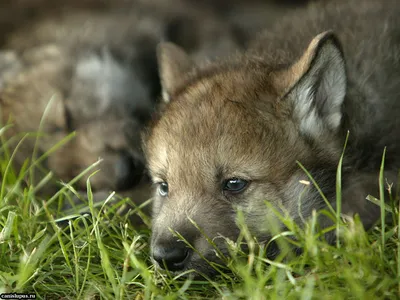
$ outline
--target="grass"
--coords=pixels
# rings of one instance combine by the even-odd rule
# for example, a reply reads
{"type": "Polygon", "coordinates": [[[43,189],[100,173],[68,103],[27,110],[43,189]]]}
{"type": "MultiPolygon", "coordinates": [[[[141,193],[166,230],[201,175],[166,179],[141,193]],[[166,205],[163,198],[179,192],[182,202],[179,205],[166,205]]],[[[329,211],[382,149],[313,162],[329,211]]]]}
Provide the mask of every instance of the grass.
{"type": "MultiPolygon", "coordinates": [[[[135,228],[128,223],[129,214],[135,214],[135,209],[123,216],[112,213],[127,199],[98,206],[94,202],[88,181],[88,203],[90,214],[80,215],[74,218],[65,218],[62,227],[54,220],[62,216],[59,203],[74,195],[73,182],[62,185],[54,196],[44,199],[37,196],[38,188],[47,184],[52,174],[47,175],[36,187],[25,183],[24,179],[29,173],[31,164],[26,164],[19,173],[13,172],[10,162],[13,156],[3,145],[0,162],[2,180],[0,206],[0,292],[35,293],[38,299],[203,299],[208,298],[231,299],[398,299],[400,295],[400,250],[399,211],[393,198],[389,206],[382,201],[384,185],[382,170],[380,175],[381,199],[368,198],[382,207],[382,211],[392,210],[392,225],[378,225],[366,233],[358,219],[343,218],[340,214],[329,210],[316,213],[301,228],[285,215],[278,216],[288,229],[273,238],[280,243],[301,245],[304,251],[300,256],[293,255],[288,246],[274,262],[264,256],[265,246],[258,244],[242,224],[242,237],[249,245],[249,253],[244,253],[235,241],[228,241],[232,257],[226,258],[227,270],[223,270],[221,275],[214,279],[195,280],[156,271],[149,260],[149,241],[150,231],[147,226],[135,228]],[[331,229],[341,236],[340,243],[329,245],[321,238],[321,232],[316,221],[319,213],[328,214],[335,222],[331,229]]],[[[340,202],[340,184],[338,183],[338,196],[340,202]]],[[[341,175],[338,168],[338,182],[341,175]]],[[[142,215],[147,223],[148,218],[142,215]]]]}

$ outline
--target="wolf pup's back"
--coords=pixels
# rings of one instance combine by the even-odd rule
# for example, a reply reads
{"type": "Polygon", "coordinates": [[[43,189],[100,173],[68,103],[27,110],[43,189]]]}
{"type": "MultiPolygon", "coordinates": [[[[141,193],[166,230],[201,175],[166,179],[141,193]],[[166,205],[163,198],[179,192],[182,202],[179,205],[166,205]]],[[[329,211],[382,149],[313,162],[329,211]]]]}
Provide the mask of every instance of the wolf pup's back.
{"type": "MultiPolygon", "coordinates": [[[[379,197],[378,176],[383,150],[386,145],[385,176],[389,183],[396,182],[400,163],[400,100],[400,42],[399,9],[396,1],[332,1],[313,5],[286,18],[274,29],[260,36],[247,53],[203,68],[196,68],[182,50],[171,44],[160,45],[158,53],[164,98],[168,103],[144,139],[149,168],[154,182],[158,185],[154,200],[153,217],[152,255],[156,263],[173,271],[182,271],[193,268],[204,273],[213,273],[213,268],[203,260],[219,261],[204,235],[219,247],[222,253],[228,253],[224,237],[235,240],[240,232],[236,224],[236,209],[243,211],[248,227],[261,243],[271,237],[275,215],[265,203],[266,199],[279,210],[289,213],[299,224],[314,211],[327,207],[315,186],[303,184],[310,179],[298,165],[297,160],[309,171],[334,208],[336,199],[336,170],[348,131],[350,132],[344,160],[342,179],[342,213],[350,215],[359,214],[365,226],[369,228],[378,218],[380,209],[365,199],[368,194],[379,197]],[[179,233],[198,250],[192,251],[174,237],[169,228],[179,233]],[[202,234],[196,229],[193,223],[202,229],[202,234]]],[[[321,218],[322,227],[328,221],[321,218]]]]}

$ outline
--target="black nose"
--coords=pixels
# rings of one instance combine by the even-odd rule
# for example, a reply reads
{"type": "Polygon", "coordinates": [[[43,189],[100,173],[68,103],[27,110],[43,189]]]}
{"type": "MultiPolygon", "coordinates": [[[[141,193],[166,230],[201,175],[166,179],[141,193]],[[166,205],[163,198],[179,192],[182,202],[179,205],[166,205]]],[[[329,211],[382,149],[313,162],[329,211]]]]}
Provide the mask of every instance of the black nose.
{"type": "Polygon", "coordinates": [[[152,255],[154,260],[158,263],[161,268],[166,268],[170,271],[179,271],[183,270],[186,264],[191,253],[191,249],[186,246],[184,242],[178,241],[173,245],[169,244],[167,245],[157,244],[152,247],[152,255]]]}
{"type": "Polygon", "coordinates": [[[144,173],[145,166],[142,162],[137,159],[133,158],[130,154],[122,151],[118,159],[115,164],[116,178],[116,190],[125,190],[134,187],[141,179],[144,173]]]}

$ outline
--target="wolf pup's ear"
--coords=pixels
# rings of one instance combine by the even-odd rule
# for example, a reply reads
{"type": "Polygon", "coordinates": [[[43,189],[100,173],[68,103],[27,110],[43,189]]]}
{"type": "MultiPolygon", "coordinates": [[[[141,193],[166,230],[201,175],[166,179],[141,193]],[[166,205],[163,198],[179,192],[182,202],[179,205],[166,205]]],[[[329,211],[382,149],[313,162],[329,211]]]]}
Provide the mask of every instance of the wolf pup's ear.
{"type": "Polygon", "coordinates": [[[22,64],[16,53],[12,51],[8,51],[4,50],[5,51],[0,51],[0,91],[2,91],[4,87],[7,80],[16,75],[21,70],[22,66],[22,64]]]}
{"type": "Polygon", "coordinates": [[[162,89],[162,97],[165,102],[169,102],[171,95],[178,87],[182,82],[185,74],[192,69],[194,65],[191,59],[187,53],[181,48],[174,44],[169,42],[163,42],[158,45],[157,50],[157,57],[159,69],[161,83],[162,89]]]}
{"type": "Polygon", "coordinates": [[[300,129],[302,133],[315,138],[327,132],[336,133],[341,125],[342,115],[342,105],[345,97],[347,81],[346,77],[345,62],[339,41],[332,32],[328,31],[318,35],[313,39],[308,48],[298,62],[292,66],[281,83],[290,89],[288,96],[293,103],[294,114],[299,121],[300,129]]]}

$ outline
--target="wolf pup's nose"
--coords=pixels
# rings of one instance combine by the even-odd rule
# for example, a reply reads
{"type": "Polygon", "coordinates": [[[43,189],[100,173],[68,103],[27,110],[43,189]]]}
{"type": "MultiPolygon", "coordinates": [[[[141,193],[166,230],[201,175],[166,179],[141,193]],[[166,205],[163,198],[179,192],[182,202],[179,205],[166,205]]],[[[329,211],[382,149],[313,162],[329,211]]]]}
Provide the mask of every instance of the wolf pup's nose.
{"type": "Polygon", "coordinates": [[[130,154],[125,152],[121,152],[119,159],[115,162],[116,180],[116,190],[125,190],[133,187],[139,182],[143,175],[145,166],[142,162],[133,158],[130,154]]]}
{"type": "Polygon", "coordinates": [[[170,244],[166,245],[161,243],[153,246],[152,253],[153,259],[157,262],[160,267],[164,269],[166,267],[170,271],[179,271],[183,270],[189,258],[191,253],[191,249],[186,246],[183,242],[178,241],[174,244],[170,244]]]}

